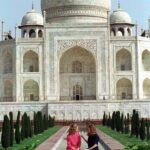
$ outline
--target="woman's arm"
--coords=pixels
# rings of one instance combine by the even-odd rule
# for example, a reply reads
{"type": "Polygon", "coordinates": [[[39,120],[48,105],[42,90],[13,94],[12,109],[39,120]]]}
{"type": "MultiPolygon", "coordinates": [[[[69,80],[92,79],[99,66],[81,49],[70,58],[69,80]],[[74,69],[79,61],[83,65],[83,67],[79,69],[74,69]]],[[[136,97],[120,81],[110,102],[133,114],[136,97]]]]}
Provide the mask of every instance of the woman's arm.
{"type": "Polygon", "coordinates": [[[99,145],[95,144],[93,146],[85,150],[91,150],[97,147],[99,145]]]}
{"type": "Polygon", "coordinates": [[[82,134],[81,136],[86,143],[88,143],[88,142],[82,134]]]}

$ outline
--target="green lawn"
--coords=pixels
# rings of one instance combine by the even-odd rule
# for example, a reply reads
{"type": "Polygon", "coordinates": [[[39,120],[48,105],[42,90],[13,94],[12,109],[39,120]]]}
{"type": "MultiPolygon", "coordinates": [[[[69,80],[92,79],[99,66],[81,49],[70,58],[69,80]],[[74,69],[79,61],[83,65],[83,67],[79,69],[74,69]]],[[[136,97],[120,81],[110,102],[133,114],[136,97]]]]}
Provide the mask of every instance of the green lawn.
{"type": "Polygon", "coordinates": [[[126,134],[122,134],[115,131],[107,127],[102,126],[98,126],[96,127],[105,133],[118,141],[124,145],[129,145],[133,144],[140,145],[145,143],[146,142],[150,144],[150,141],[144,140],[146,141],[141,141],[141,140],[134,137],[130,137],[130,135],[126,134]]]}
{"type": "MultiPolygon", "coordinates": [[[[31,146],[36,144],[36,146],[40,145],[42,143],[51,136],[58,131],[61,127],[59,126],[56,127],[54,127],[49,129],[45,131],[41,134],[39,134],[35,136],[32,137],[34,138],[30,138],[26,139],[23,141],[18,145],[19,144],[13,144],[15,145],[7,150],[33,150],[26,147],[31,147],[31,146]]],[[[1,146],[0,149],[2,149],[1,146]]]]}

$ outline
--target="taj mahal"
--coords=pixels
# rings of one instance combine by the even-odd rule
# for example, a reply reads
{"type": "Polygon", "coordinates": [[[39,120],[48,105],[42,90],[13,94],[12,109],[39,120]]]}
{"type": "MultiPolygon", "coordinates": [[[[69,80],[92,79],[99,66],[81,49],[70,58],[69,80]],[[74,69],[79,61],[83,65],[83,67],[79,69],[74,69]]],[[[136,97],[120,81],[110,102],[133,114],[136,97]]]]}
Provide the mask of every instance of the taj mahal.
{"type": "Polygon", "coordinates": [[[144,117],[150,117],[150,30],[144,32],[140,34],[133,32],[136,30],[136,26],[128,13],[120,6],[110,14],[111,8],[111,0],[41,0],[41,14],[37,13],[34,8],[23,16],[22,20],[19,27],[22,36],[13,39],[10,34],[3,34],[0,44],[0,120],[2,120],[4,114],[10,111],[16,112],[20,110],[22,114],[25,111],[32,116],[34,111],[42,110],[45,113],[55,116],[56,120],[68,120],[101,119],[104,112],[112,112],[117,109],[124,113],[131,112],[134,108],[144,117]]]}

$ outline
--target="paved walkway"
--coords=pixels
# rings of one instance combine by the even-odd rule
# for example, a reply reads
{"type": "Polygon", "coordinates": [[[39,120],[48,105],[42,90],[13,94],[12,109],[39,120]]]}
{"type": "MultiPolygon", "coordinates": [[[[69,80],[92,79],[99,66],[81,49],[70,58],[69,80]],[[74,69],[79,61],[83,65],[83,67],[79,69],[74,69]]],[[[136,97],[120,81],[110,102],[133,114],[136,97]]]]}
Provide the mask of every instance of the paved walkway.
{"type": "Polygon", "coordinates": [[[98,133],[100,137],[101,141],[103,144],[101,145],[104,145],[105,149],[108,150],[124,150],[124,146],[122,144],[115,140],[111,137],[99,130],[97,130],[98,133]]]}
{"type": "MultiPolygon", "coordinates": [[[[66,148],[66,138],[67,134],[66,132],[68,128],[67,126],[61,129],[56,133],[40,145],[34,150],[65,150],[66,148]]],[[[98,133],[100,137],[102,145],[99,145],[100,150],[123,150],[124,148],[124,146],[117,141],[112,138],[101,131],[99,130],[97,130],[98,133]]],[[[82,145],[81,150],[85,150],[86,147],[87,149],[87,144],[83,139],[82,141],[82,145]]],[[[87,138],[86,133],[83,131],[81,131],[81,134],[86,138],[87,138]]]]}
{"type": "Polygon", "coordinates": [[[62,128],[56,133],[44,142],[38,146],[35,150],[51,150],[53,148],[60,138],[64,133],[67,129],[69,127],[64,127],[62,128]]]}

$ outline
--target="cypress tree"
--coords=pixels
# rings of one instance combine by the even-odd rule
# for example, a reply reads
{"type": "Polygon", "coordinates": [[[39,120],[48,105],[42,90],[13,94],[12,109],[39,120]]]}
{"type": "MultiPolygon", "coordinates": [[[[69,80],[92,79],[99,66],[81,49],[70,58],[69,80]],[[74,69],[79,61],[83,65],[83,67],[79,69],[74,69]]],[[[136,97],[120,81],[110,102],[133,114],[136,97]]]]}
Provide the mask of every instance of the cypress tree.
{"type": "MultiPolygon", "coordinates": [[[[53,127],[55,124],[55,117],[53,117],[49,116],[49,127],[53,127]]],[[[105,115],[106,121],[107,123],[107,115],[105,115]]]]}
{"type": "Polygon", "coordinates": [[[150,136],[149,125],[148,120],[146,120],[146,139],[149,140],[150,140],[150,136]]]}
{"type": "Polygon", "coordinates": [[[28,137],[30,137],[30,139],[33,135],[32,127],[29,115],[27,119],[28,121],[28,137]]]}
{"type": "Polygon", "coordinates": [[[102,123],[104,127],[106,124],[106,115],[104,111],[103,118],[103,120],[102,123]]]}
{"type": "Polygon", "coordinates": [[[20,111],[18,111],[17,119],[15,127],[15,140],[17,144],[20,144],[21,137],[20,130],[20,111]]]}
{"type": "Polygon", "coordinates": [[[135,134],[137,139],[139,135],[139,123],[140,125],[139,115],[137,111],[135,114],[135,134]]]}
{"type": "Polygon", "coordinates": [[[29,136],[29,129],[28,118],[27,113],[24,113],[24,118],[25,130],[24,128],[25,132],[25,138],[28,138],[29,136]]]}
{"type": "Polygon", "coordinates": [[[120,129],[121,133],[124,133],[124,117],[123,112],[121,116],[121,120],[120,129]]]}
{"type": "Polygon", "coordinates": [[[10,121],[10,146],[12,147],[13,146],[14,138],[14,130],[13,117],[13,113],[11,112],[9,113],[10,121]]]}
{"type": "Polygon", "coordinates": [[[44,126],[44,130],[48,129],[47,128],[47,118],[45,114],[44,113],[43,122],[44,126]]]}
{"type": "Polygon", "coordinates": [[[126,134],[129,134],[129,130],[130,122],[130,116],[128,112],[127,117],[127,123],[126,134]]]}
{"type": "Polygon", "coordinates": [[[10,123],[9,119],[7,115],[4,116],[4,121],[2,127],[2,131],[1,142],[4,149],[7,149],[10,145],[10,123]]]}
{"type": "Polygon", "coordinates": [[[140,128],[140,139],[143,140],[145,139],[145,126],[144,119],[142,117],[140,128]]]}
{"type": "Polygon", "coordinates": [[[40,111],[38,112],[37,113],[37,127],[38,133],[44,132],[43,131],[43,119],[42,112],[40,111]]]}
{"type": "Polygon", "coordinates": [[[127,124],[127,119],[125,115],[124,122],[124,131],[126,135],[128,133],[127,124]]]}
{"type": "Polygon", "coordinates": [[[24,115],[22,116],[21,127],[21,139],[24,140],[25,138],[25,122],[24,115]]]}
{"type": "Polygon", "coordinates": [[[121,112],[117,111],[116,116],[116,128],[117,132],[120,132],[120,127],[121,129],[120,123],[121,125],[120,113],[121,112]]]}
{"type": "Polygon", "coordinates": [[[37,125],[37,115],[35,111],[34,114],[34,134],[37,135],[38,134],[37,125]]]}
{"type": "Polygon", "coordinates": [[[116,117],[115,110],[112,115],[111,128],[113,131],[116,127],[115,122],[116,122],[115,119],[115,115],[116,117]]]}
{"type": "Polygon", "coordinates": [[[136,123],[135,125],[136,120],[135,122],[136,111],[134,109],[133,112],[131,120],[131,136],[136,135],[135,129],[136,123]]]}

